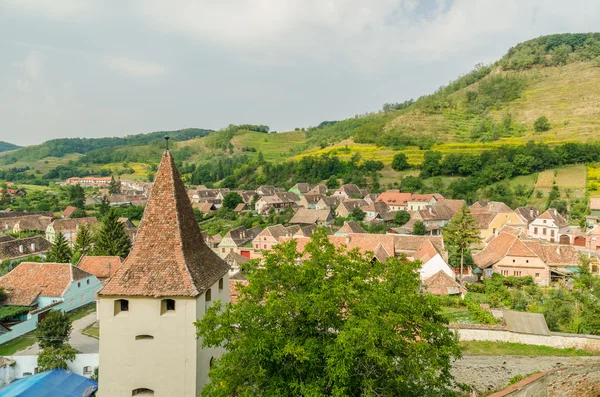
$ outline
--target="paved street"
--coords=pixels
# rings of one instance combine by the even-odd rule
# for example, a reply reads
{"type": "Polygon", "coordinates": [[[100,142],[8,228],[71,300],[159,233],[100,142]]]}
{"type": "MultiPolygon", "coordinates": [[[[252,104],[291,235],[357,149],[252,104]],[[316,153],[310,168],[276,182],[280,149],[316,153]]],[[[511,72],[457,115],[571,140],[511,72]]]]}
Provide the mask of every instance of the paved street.
{"type": "MultiPolygon", "coordinates": [[[[99,340],[82,334],[81,331],[86,327],[96,321],[96,312],[93,312],[80,319],[73,322],[73,330],[69,342],[70,345],[81,353],[99,353],[99,340]]],[[[37,343],[26,349],[15,353],[15,355],[35,355],[39,354],[39,345],[37,343]]]]}

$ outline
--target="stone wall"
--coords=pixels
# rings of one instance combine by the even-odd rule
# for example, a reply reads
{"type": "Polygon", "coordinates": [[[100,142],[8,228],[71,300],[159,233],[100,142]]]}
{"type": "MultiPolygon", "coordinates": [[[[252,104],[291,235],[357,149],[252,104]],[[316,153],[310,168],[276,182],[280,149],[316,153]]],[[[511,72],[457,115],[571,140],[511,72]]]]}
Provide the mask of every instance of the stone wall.
{"type": "Polygon", "coordinates": [[[459,324],[460,326],[452,326],[458,333],[459,341],[487,341],[506,342],[536,345],[541,345],[556,348],[572,348],[596,352],[600,352],[600,337],[591,335],[558,333],[552,332],[548,335],[538,335],[521,333],[509,331],[502,326],[468,325],[459,324]]]}
{"type": "Polygon", "coordinates": [[[584,397],[596,397],[600,395],[600,364],[595,363],[548,371],[541,373],[535,374],[499,392],[493,394],[488,397],[569,397],[573,396],[584,397]]]}

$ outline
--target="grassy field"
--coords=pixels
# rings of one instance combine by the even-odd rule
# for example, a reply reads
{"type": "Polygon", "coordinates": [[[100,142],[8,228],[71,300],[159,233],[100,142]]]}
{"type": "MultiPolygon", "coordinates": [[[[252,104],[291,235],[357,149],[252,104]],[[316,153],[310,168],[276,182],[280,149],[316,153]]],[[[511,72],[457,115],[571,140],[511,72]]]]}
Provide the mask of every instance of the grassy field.
{"type": "Polygon", "coordinates": [[[580,356],[595,356],[600,355],[600,352],[593,352],[582,350],[578,350],[571,348],[561,349],[544,346],[530,345],[516,343],[500,342],[461,341],[460,345],[463,355],[501,355],[524,356],[561,356],[565,357],[580,356]]]}
{"type": "Polygon", "coordinates": [[[445,316],[449,323],[464,323],[473,324],[477,323],[476,317],[466,308],[443,307],[441,311],[444,316],[445,316]]]}
{"type": "Polygon", "coordinates": [[[14,339],[4,344],[0,345],[0,356],[8,356],[12,355],[17,352],[27,348],[31,346],[37,342],[37,338],[35,336],[33,332],[32,332],[19,337],[14,339]]]}
{"type": "Polygon", "coordinates": [[[587,166],[587,189],[591,197],[600,197],[600,164],[592,164],[587,166]]]}
{"type": "Polygon", "coordinates": [[[586,166],[582,164],[583,165],[578,165],[566,166],[566,167],[557,169],[557,174],[555,179],[557,185],[561,188],[568,188],[578,190],[585,191],[587,178],[586,175],[587,173],[586,166]]]}
{"type": "Polygon", "coordinates": [[[293,131],[284,133],[270,134],[251,132],[245,133],[241,135],[234,136],[231,142],[236,150],[246,154],[252,157],[258,156],[258,152],[262,152],[266,161],[278,161],[287,158],[291,149],[295,146],[304,143],[306,138],[305,132],[301,131],[293,131]],[[256,149],[256,152],[243,152],[241,148],[250,147],[256,149]]]}

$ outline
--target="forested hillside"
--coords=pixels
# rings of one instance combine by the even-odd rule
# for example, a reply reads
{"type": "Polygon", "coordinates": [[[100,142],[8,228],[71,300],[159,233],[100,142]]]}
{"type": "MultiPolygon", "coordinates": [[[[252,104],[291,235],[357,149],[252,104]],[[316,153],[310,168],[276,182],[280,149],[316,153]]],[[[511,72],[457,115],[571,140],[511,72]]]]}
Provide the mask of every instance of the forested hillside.
{"type": "Polygon", "coordinates": [[[0,152],[8,151],[17,149],[20,147],[18,146],[7,142],[1,141],[0,142],[0,152]]]}

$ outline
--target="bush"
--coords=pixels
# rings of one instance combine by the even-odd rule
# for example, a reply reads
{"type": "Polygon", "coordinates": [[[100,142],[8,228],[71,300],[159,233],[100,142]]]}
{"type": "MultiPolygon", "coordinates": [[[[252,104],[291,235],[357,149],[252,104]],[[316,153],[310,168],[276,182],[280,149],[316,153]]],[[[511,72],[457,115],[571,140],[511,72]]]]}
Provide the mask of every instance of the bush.
{"type": "Polygon", "coordinates": [[[535,120],[533,125],[534,127],[535,132],[544,132],[549,130],[550,129],[550,125],[547,117],[546,116],[542,116],[535,120]]]}
{"type": "Polygon", "coordinates": [[[493,316],[490,312],[481,308],[479,304],[471,300],[467,300],[466,305],[470,312],[476,316],[478,322],[482,324],[497,324],[498,322],[493,316]]]}
{"type": "Polygon", "coordinates": [[[467,287],[468,292],[477,293],[485,293],[486,291],[486,286],[483,284],[466,284],[466,289],[467,287]]]}

